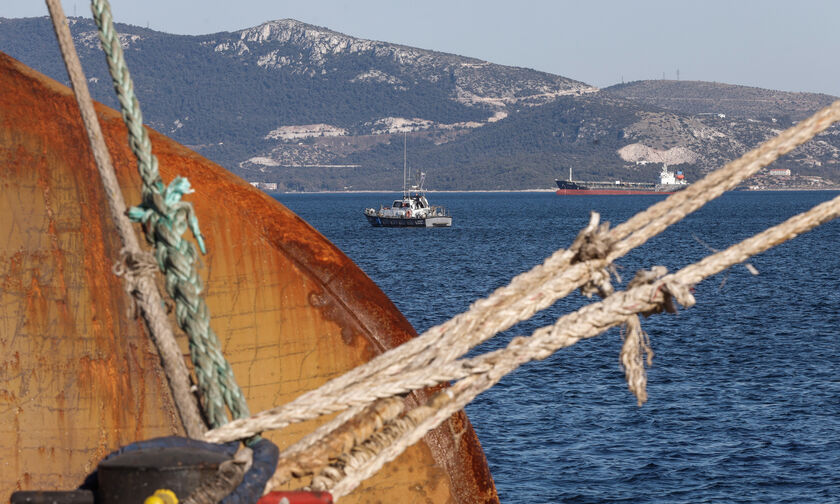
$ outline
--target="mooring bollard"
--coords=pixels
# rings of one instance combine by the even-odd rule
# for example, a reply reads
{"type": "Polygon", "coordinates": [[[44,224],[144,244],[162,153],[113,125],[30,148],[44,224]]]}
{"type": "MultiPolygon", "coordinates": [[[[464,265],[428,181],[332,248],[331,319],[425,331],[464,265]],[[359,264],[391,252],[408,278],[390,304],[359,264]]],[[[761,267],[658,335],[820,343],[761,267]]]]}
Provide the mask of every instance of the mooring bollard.
{"type": "Polygon", "coordinates": [[[194,447],[155,447],[125,452],[109,458],[99,464],[98,475],[97,504],[129,504],[134,502],[141,504],[158,489],[168,489],[180,498],[185,498],[201,485],[208,483],[215,478],[220,464],[230,458],[225,453],[194,447]]]}

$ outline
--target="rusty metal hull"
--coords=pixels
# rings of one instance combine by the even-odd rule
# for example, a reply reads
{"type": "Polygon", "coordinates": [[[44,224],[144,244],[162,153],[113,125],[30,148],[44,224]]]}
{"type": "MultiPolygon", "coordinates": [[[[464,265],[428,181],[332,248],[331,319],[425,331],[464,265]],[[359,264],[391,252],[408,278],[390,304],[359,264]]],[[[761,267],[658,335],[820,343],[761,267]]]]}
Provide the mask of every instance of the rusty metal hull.
{"type": "MultiPolygon", "coordinates": [[[[120,248],[71,91],[0,52],[0,390],[0,500],[16,490],[73,489],[104,455],[127,442],[182,432],[157,355],[140,321],[127,317],[129,306],[120,281],[110,272],[120,248]]],[[[214,326],[253,412],[290,400],[417,334],[390,301],[356,265],[314,229],[282,205],[216,165],[155,132],[151,138],[165,181],[177,175],[187,176],[197,191],[191,196],[210,250],[203,258],[207,298],[214,326]]],[[[341,502],[499,502],[483,453],[465,414],[459,413],[341,502]]],[[[96,106],[126,201],[139,202],[139,182],[122,121],[117,112],[100,105],[96,106]]],[[[315,427],[311,422],[269,436],[282,448],[315,427]]]]}

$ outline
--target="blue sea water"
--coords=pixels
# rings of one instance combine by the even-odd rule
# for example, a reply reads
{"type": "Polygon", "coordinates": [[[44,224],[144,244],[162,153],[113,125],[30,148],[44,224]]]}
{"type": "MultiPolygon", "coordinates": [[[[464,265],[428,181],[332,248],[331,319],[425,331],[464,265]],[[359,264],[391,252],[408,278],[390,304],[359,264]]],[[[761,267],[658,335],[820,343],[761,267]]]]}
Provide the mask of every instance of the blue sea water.
{"type": "MultiPolygon", "coordinates": [[[[750,260],[761,274],[753,276],[741,265],[697,285],[695,307],[642,320],[656,356],[648,375],[648,402],[640,408],[627,389],[617,360],[622,339],[616,329],[518,369],[466,408],[483,445],[502,503],[704,502],[765,503],[840,502],[840,222],[834,221],[750,260]]],[[[603,220],[618,223],[663,197],[559,197],[551,193],[431,193],[432,203],[447,205],[455,219],[452,229],[394,229],[369,227],[361,209],[389,202],[394,193],[370,194],[282,194],[276,198],[309,222],[346,253],[383,289],[419,332],[448,319],[569,243],[588,221],[590,209],[600,211],[603,220]]],[[[837,195],[830,192],[727,193],[618,261],[625,283],[639,269],[663,264],[673,271],[732,244],[837,195]]],[[[589,302],[577,293],[484,344],[478,351],[501,348],[515,335],[524,335],[589,302]]]]}

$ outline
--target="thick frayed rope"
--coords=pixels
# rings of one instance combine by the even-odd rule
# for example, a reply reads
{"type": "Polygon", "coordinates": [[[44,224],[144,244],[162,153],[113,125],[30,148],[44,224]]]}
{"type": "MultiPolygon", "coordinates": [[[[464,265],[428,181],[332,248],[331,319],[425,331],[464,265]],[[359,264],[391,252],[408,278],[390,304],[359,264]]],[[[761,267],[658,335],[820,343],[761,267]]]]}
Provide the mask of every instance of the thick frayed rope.
{"type": "Polygon", "coordinates": [[[291,447],[282,453],[278,462],[277,470],[267,486],[275,488],[294,477],[306,476],[322,470],[329,464],[363,443],[403,412],[405,402],[399,397],[391,397],[376,402],[359,412],[350,419],[342,422],[340,426],[319,437],[319,441],[316,445],[291,447]]]}
{"type": "MultiPolygon", "coordinates": [[[[638,314],[628,317],[624,325],[623,343],[619,357],[620,362],[624,370],[628,388],[635,396],[640,407],[647,400],[647,394],[646,390],[647,378],[645,366],[650,367],[654,356],[647,333],[642,329],[638,314]]],[[[641,285],[657,285],[657,291],[661,291],[663,298],[662,303],[655,305],[652,309],[641,311],[641,315],[647,316],[664,311],[670,313],[677,313],[676,303],[688,308],[696,303],[690,288],[673,280],[663,280],[660,284],[656,284],[667,275],[667,268],[660,266],[655,266],[649,270],[640,270],[628,284],[628,290],[641,285]]]]}
{"type": "Polygon", "coordinates": [[[638,315],[633,315],[626,320],[623,338],[623,343],[619,357],[620,362],[625,372],[625,376],[629,389],[637,399],[637,403],[640,407],[647,400],[646,388],[647,380],[645,365],[649,367],[652,365],[653,354],[647,333],[643,330],[638,315]]]}
{"type": "Polygon", "coordinates": [[[419,406],[400,417],[391,419],[360,442],[353,445],[351,449],[342,454],[312,479],[311,490],[318,491],[330,491],[337,483],[345,478],[348,472],[354,472],[373,459],[384,450],[411,430],[416,428],[419,422],[427,418],[449,401],[451,397],[445,393],[434,395],[425,405],[419,406]]]}

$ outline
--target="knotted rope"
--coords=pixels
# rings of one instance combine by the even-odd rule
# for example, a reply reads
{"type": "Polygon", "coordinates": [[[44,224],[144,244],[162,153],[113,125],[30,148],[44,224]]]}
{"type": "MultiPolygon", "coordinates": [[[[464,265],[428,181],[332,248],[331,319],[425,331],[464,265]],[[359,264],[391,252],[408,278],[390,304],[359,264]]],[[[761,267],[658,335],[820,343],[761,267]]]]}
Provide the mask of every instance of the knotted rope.
{"type": "Polygon", "coordinates": [[[120,260],[115,263],[112,268],[112,272],[117,276],[123,278],[124,282],[124,289],[131,302],[128,308],[127,316],[130,320],[136,317],[136,308],[135,298],[142,295],[139,289],[140,278],[145,276],[152,278],[157,271],[157,264],[153,255],[145,251],[138,253],[132,251],[125,247],[120,252],[120,260]]]}
{"type": "Polygon", "coordinates": [[[152,152],[148,134],[142,122],[142,114],[124,58],[118,35],[115,30],[108,0],[92,0],[91,5],[123,116],[129,133],[129,143],[137,159],[142,181],[142,203],[128,211],[129,218],[143,224],[147,241],[155,246],[155,257],[159,267],[166,275],[166,291],[176,304],[175,312],[178,325],[188,334],[190,351],[207,420],[212,427],[218,427],[228,422],[225,404],[235,419],[249,416],[248,407],[229,364],[223,356],[218,338],[210,326],[209,311],[202,296],[202,284],[195,267],[197,254],[192,243],[181,237],[188,227],[192,232],[201,251],[205,251],[204,242],[191,204],[180,199],[192,191],[186,178],[177,177],[166,187],[158,173],[158,160],[152,152]]]}
{"type": "MultiPolygon", "coordinates": [[[[653,353],[647,333],[643,331],[638,315],[631,315],[626,320],[624,326],[623,345],[618,359],[625,371],[625,377],[630,391],[636,396],[639,407],[647,400],[645,364],[652,366],[653,353]]],[[[670,313],[677,313],[675,299],[681,299],[680,303],[684,306],[690,306],[694,304],[694,299],[690,290],[681,284],[661,284],[660,289],[663,295],[663,303],[657,306],[651,311],[642,311],[641,315],[647,316],[664,311],[670,313]]],[[[628,284],[627,288],[631,289],[637,286],[654,284],[667,274],[667,269],[662,266],[655,266],[649,270],[640,270],[628,284]]]]}
{"type": "Polygon", "coordinates": [[[707,257],[672,274],[662,276],[665,268],[657,267],[644,281],[625,291],[616,293],[599,302],[588,305],[575,312],[559,318],[554,324],[537,330],[528,338],[514,338],[507,348],[470,359],[464,359],[446,371],[458,377],[457,368],[479,370],[476,374],[469,375],[433,398],[427,405],[434,404],[433,411],[424,410],[413,418],[417,425],[373,457],[366,457],[363,463],[356,465],[346,464],[342,466],[345,477],[330,490],[335,499],[347,494],[375,472],[471,401],[480,393],[488,389],[504,376],[527,361],[546,358],[557,350],[570,346],[583,339],[593,337],[611,327],[617,326],[640,313],[658,313],[674,307],[673,300],[685,307],[691,307],[695,301],[691,291],[691,286],[751,257],[840,216],[840,195],[721,252],[707,257]]]}
{"type": "MultiPolygon", "coordinates": [[[[614,260],[728,189],[829,126],[840,118],[840,102],[837,102],[692,185],[610,231],[599,224],[595,216],[570,250],[560,250],[547,259],[545,263],[515,278],[508,287],[499,289],[487,299],[474,303],[468,312],[428,331],[416,339],[383,355],[316,390],[303,395],[291,403],[208,433],[208,440],[247,435],[249,431],[276,428],[351,406],[365,405],[378,398],[401,393],[448,380],[461,379],[448,393],[463,392],[453,406],[434,415],[436,419],[423,422],[431,429],[459,409],[482,389],[480,383],[489,387],[509,371],[487,360],[469,359],[455,364],[453,360],[464,353],[464,348],[481,342],[491,333],[503,330],[596,278],[596,282],[590,292],[601,291],[606,295],[611,288],[597,288],[604,282],[595,277],[614,260]],[[498,320],[515,307],[520,318],[498,320]],[[527,293],[516,291],[524,284],[534,289],[527,293]],[[461,339],[453,339],[456,327],[461,327],[461,339]],[[586,253],[593,244],[596,253],[586,253]]],[[[657,304],[624,313],[610,325],[597,326],[596,333],[621,323],[627,324],[627,334],[621,357],[630,387],[641,403],[646,399],[643,353],[650,359],[649,346],[638,322],[637,313],[674,310],[673,299],[682,300],[687,307],[694,302],[688,287],[670,277],[656,283],[656,289],[649,299],[661,299],[657,304]]],[[[532,358],[543,358],[559,348],[575,342],[584,336],[578,336],[555,348],[542,348],[537,344],[532,358]]],[[[342,483],[333,490],[333,495],[341,495],[342,483]]],[[[515,338],[511,349],[523,343],[515,338]]],[[[654,271],[653,279],[661,275],[662,271],[654,271]]],[[[514,364],[518,357],[505,361],[514,364]]]]}
{"type": "Polygon", "coordinates": [[[169,324],[160,295],[143,258],[149,256],[141,248],[129,221],[125,215],[126,207],[93,105],[79,59],[74,47],[71,33],[59,0],[46,0],[63,58],[80,111],[97,168],[102,182],[111,216],[124,247],[121,254],[127,264],[116,263],[115,270],[125,272],[125,290],[131,294],[132,312],[135,299],[152,338],[158,350],[174,401],[185,430],[191,438],[201,437],[206,430],[194,396],[190,392],[189,374],[169,324]]]}

